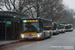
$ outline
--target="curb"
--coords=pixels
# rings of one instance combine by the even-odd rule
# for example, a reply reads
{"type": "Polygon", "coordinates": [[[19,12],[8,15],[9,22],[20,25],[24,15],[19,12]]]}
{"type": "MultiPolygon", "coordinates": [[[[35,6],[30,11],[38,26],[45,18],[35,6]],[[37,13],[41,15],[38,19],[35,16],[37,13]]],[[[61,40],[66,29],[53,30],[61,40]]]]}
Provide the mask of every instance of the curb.
{"type": "Polygon", "coordinates": [[[18,40],[13,42],[2,44],[1,43],[0,47],[12,44],[20,42],[22,40],[18,40]]]}

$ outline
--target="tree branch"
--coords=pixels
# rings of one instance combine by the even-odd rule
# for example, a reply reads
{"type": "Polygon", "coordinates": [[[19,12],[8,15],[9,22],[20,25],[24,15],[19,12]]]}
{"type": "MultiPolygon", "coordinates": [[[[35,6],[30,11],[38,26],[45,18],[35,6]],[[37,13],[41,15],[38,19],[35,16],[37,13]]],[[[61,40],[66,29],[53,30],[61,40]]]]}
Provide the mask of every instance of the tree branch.
{"type": "Polygon", "coordinates": [[[0,9],[3,11],[3,9],[1,7],[0,9]]]}

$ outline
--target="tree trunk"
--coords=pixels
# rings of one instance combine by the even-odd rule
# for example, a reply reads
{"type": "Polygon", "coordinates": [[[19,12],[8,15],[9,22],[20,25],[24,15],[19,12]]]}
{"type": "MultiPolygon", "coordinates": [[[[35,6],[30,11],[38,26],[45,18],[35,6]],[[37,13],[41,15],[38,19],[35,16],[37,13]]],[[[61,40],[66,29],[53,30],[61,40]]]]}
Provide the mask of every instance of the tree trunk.
{"type": "Polygon", "coordinates": [[[39,4],[37,2],[37,19],[39,16],[39,4]]]}

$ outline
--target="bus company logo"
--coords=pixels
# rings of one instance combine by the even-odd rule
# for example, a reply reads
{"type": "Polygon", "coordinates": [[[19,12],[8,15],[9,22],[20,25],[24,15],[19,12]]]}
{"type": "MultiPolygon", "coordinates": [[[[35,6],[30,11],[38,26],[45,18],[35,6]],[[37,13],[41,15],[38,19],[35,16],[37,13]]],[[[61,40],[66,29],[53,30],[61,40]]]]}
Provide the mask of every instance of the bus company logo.
{"type": "Polygon", "coordinates": [[[29,33],[29,36],[31,36],[31,33],[29,33]]]}

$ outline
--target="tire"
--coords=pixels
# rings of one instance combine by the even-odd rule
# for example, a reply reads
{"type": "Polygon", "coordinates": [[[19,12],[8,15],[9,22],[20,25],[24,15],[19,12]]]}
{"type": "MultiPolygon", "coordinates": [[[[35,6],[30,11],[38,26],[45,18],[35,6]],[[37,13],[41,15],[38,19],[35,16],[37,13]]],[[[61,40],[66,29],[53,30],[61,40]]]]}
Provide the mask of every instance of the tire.
{"type": "Polygon", "coordinates": [[[64,31],[63,33],[65,33],[64,31]]]}
{"type": "Polygon", "coordinates": [[[71,32],[73,31],[72,29],[71,32]]]}
{"type": "Polygon", "coordinates": [[[62,32],[65,33],[65,32],[66,31],[62,32]]]}
{"type": "Polygon", "coordinates": [[[59,33],[60,32],[56,33],[59,34],[59,33]]]}
{"type": "Polygon", "coordinates": [[[43,40],[45,39],[45,32],[40,39],[43,40]]]}
{"type": "Polygon", "coordinates": [[[59,33],[57,31],[55,35],[58,35],[59,33]]]}
{"type": "Polygon", "coordinates": [[[51,32],[49,37],[50,39],[51,37],[51,32]]]}

